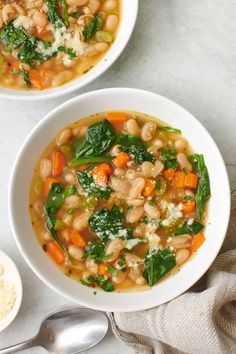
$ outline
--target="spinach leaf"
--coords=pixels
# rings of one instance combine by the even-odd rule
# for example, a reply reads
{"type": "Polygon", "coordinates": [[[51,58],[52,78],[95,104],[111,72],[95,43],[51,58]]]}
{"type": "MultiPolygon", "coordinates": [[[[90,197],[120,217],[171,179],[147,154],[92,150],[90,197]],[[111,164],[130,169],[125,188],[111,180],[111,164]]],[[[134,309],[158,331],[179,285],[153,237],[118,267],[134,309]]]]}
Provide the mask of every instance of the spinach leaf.
{"type": "Polygon", "coordinates": [[[85,249],[85,251],[84,258],[88,258],[88,260],[95,260],[93,261],[97,264],[104,262],[105,257],[106,259],[105,252],[105,247],[104,242],[103,244],[99,238],[99,240],[93,239],[93,240],[89,242],[85,249]]]}
{"type": "Polygon", "coordinates": [[[55,229],[56,221],[56,214],[57,212],[61,207],[63,203],[65,198],[64,189],[61,183],[53,183],[49,192],[48,198],[45,205],[45,212],[47,223],[47,227],[49,231],[54,239],[63,250],[70,261],[70,258],[68,253],[63,243],[60,239],[55,229]]]}
{"type": "Polygon", "coordinates": [[[167,249],[159,250],[151,253],[146,256],[144,261],[145,265],[145,269],[143,273],[143,276],[146,280],[149,286],[153,286],[154,285],[176,265],[175,257],[174,257],[172,252],[168,247],[167,249]]]}
{"type": "Polygon", "coordinates": [[[181,228],[177,229],[174,234],[176,235],[180,235],[185,234],[192,233],[196,234],[202,230],[204,226],[200,223],[196,221],[192,221],[194,222],[190,225],[186,222],[184,224],[181,228]]]}
{"type": "Polygon", "coordinates": [[[60,0],[61,5],[63,13],[63,18],[64,24],[67,26],[65,27],[69,27],[69,21],[68,6],[66,0],[60,0]]]}
{"type": "Polygon", "coordinates": [[[95,278],[95,277],[90,275],[86,278],[81,277],[80,280],[81,283],[86,286],[90,287],[94,287],[97,285],[103,289],[104,291],[109,292],[114,291],[114,287],[112,281],[109,279],[105,279],[104,276],[102,276],[100,275],[95,278]]]}
{"type": "Polygon", "coordinates": [[[141,164],[145,161],[149,161],[154,162],[155,159],[154,159],[153,155],[148,152],[148,150],[147,145],[143,142],[139,138],[135,136],[122,134],[122,135],[118,136],[116,140],[116,143],[121,145],[120,150],[129,153],[137,164],[141,164]]]}
{"type": "Polygon", "coordinates": [[[108,186],[105,188],[102,187],[97,184],[96,183],[93,177],[87,172],[89,171],[75,171],[78,181],[81,187],[87,192],[89,196],[92,196],[99,197],[105,200],[108,200],[112,191],[110,187],[108,186]]]}
{"type": "Polygon", "coordinates": [[[123,214],[117,206],[113,206],[111,210],[104,208],[101,209],[92,214],[89,219],[89,225],[91,230],[95,232],[100,239],[104,242],[108,241],[110,235],[114,238],[129,239],[132,234],[132,230],[127,228],[123,226],[122,220],[123,218],[123,214]]]}
{"type": "Polygon", "coordinates": [[[107,269],[112,276],[117,277],[118,275],[118,270],[116,269],[108,263],[105,265],[107,265],[107,269]]]}
{"type": "Polygon", "coordinates": [[[72,48],[68,48],[63,46],[60,46],[57,48],[59,52],[63,52],[68,55],[69,59],[71,60],[75,58],[76,57],[76,53],[75,52],[72,48]]]}
{"type": "Polygon", "coordinates": [[[169,132],[174,133],[181,134],[181,130],[173,127],[163,126],[158,126],[159,131],[160,130],[169,132]]]}
{"type": "Polygon", "coordinates": [[[166,147],[168,148],[161,148],[161,156],[164,163],[165,167],[170,168],[177,169],[178,165],[176,158],[177,153],[175,148],[171,147],[166,147]]]}
{"type": "Polygon", "coordinates": [[[70,13],[70,16],[78,19],[82,14],[80,13],[82,12],[78,12],[77,11],[70,13]]]}
{"type": "Polygon", "coordinates": [[[112,282],[110,279],[106,279],[106,280],[102,282],[101,288],[105,291],[107,292],[111,292],[115,290],[112,282]]]}
{"type": "Polygon", "coordinates": [[[47,10],[47,14],[52,25],[56,28],[60,28],[64,27],[65,24],[63,20],[59,14],[57,7],[58,5],[58,0],[46,0],[47,10]]]}
{"type": "Polygon", "coordinates": [[[84,164],[93,163],[109,162],[114,159],[112,158],[114,157],[104,156],[93,156],[89,157],[81,158],[76,158],[72,160],[69,164],[72,167],[77,167],[84,164]]]}
{"type": "Polygon", "coordinates": [[[21,76],[22,76],[27,87],[30,88],[31,86],[31,84],[28,73],[23,66],[21,70],[20,69],[21,76]]]}
{"type": "MultiPolygon", "coordinates": [[[[116,136],[114,129],[111,123],[107,120],[103,120],[90,126],[87,131],[86,137],[78,140],[73,143],[73,158],[85,157],[94,156],[98,156],[106,152],[110,148],[114,141],[116,136]]],[[[73,164],[73,159],[72,162],[73,164]]]]}
{"type": "Polygon", "coordinates": [[[95,33],[95,32],[100,30],[102,27],[102,20],[100,15],[98,14],[99,15],[95,15],[92,20],[88,25],[84,31],[83,30],[83,35],[84,35],[86,39],[90,39],[95,33]]]}
{"type": "Polygon", "coordinates": [[[190,156],[189,155],[188,159],[192,165],[193,169],[198,175],[199,179],[197,191],[195,198],[196,201],[197,211],[198,220],[201,220],[203,213],[204,207],[206,203],[210,197],[211,193],[209,176],[207,167],[204,160],[204,156],[201,154],[195,154],[190,156]]]}

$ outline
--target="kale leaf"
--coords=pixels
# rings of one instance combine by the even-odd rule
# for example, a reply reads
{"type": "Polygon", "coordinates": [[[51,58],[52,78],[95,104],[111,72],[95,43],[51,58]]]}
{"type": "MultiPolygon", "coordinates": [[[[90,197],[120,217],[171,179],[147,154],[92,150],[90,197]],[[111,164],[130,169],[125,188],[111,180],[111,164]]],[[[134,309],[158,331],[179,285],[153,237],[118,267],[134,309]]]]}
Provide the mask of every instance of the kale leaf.
{"type": "Polygon", "coordinates": [[[66,248],[63,243],[60,239],[55,229],[56,221],[56,214],[57,212],[61,207],[64,201],[65,197],[64,189],[62,184],[60,183],[53,183],[49,192],[49,193],[45,206],[45,212],[47,223],[47,227],[51,234],[54,239],[63,250],[68,258],[69,260],[70,258],[66,249],[66,248]]]}
{"type": "Polygon", "coordinates": [[[199,180],[198,185],[197,192],[195,196],[197,211],[198,220],[201,220],[203,213],[204,207],[211,195],[211,192],[209,176],[207,167],[204,160],[204,156],[201,154],[196,154],[189,156],[188,159],[192,165],[194,172],[198,173],[199,180]]]}
{"type": "Polygon", "coordinates": [[[78,181],[81,187],[87,192],[89,196],[92,196],[99,197],[105,200],[108,200],[112,191],[110,187],[108,186],[105,188],[102,187],[97,184],[96,183],[93,177],[88,173],[90,172],[86,170],[84,171],[75,171],[78,181]]]}
{"type": "Polygon", "coordinates": [[[178,165],[176,158],[177,153],[175,148],[171,147],[166,147],[168,148],[161,148],[161,156],[164,163],[165,167],[170,168],[177,169],[178,165]]]}
{"type": "Polygon", "coordinates": [[[91,230],[95,232],[100,239],[104,242],[108,241],[110,235],[115,238],[128,239],[132,236],[132,230],[124,227],[122,222],[123,218],[123,214],[117,206],[113,206],[111,210],[104,208],[101,209],[92,214],[89,219],[89,225],[91,230]]]}
{"type": "Polygon", "coordinates": [[[75,158],[68,164],[72,167],[77,167],[84,164],[94,163],[109,162],[114,159],[112,158],[114,157],[106,156],[90,156],[92,157],[79,158],[75,158]]]}
{"type": "Polygon", "coordinates": [[[64,27],[65,24],[63,20],[59,14],[57,9],[58,5],[58,0],[46,0],[47,10],[47,14],[50,21],[52,25],[56,28],[60,28],[64,27]]]}
{"type": "MultiPolygon", "coordinates": [[[[76,159],[80,157],[98,156],[106,152],[110,148],[114,141],[116,136],[114,129],[111,123],[107,120],[103,120],[90,126],[87,131],[86,137],[75,141],[73,144],[73,158],[76,159]]],[[[72,162],[73,164],[73,159],[72,162]]]]}
{"type": "Polygon", "coordinates": [[[135,136],[122,134],[122,135],[117,136],[116,143],[121,145],[120,150],[129,153],[137,164],[141,164],[145,161],[149,161],[154,162],[154,158],[152,154],[148,152],[148,150],[147,145],[143,142],[139,138],[135,136]]]}
{"type": "Polygon", "coordinates": [[[169,248],[161,250],[162,249],[160,249],[146,256],[144,261],[145,265],[145,269],[143,273],[143,276],[146,280],[149,286],[153,286],[154,285],[173,268],[175,267],[176,263],[175,258],[172,252],[169,248]]]}
{"type": "Polygon", "coordinates": [[[84,37],[87,39],[91,39],[91,38],[95,33],[95,32],[99,31],[102,27],[102,20],[100,15],[98,14],[94,16],[92,20],[87,26],[85,30],[83,32],[84,37]]]}
{"type": "Polygon", "coordinates": [[[200,223],[194,220],[192,224],[188,224],[186,221],[183,226],[176,230],[174,234],[176,235],[180,235],[185,234],[192,233],[196,234],[202,230],[204,226],[200,223]]]}

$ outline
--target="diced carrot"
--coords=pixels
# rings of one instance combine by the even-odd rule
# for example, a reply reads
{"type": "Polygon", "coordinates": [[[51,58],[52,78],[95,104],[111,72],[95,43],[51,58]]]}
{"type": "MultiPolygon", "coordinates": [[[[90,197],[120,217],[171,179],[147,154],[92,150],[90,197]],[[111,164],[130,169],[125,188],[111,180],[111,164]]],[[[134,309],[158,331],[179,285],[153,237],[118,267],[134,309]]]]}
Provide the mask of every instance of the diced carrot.
{"type": "Polygon", "coordinates": [[[184,188],[185,186],[185,182],[186,174],[184,172],[180,171],[176,171],[174,175],[173,182],[173,187],[178,188],[184,188]]]}
{"type": "Polygon", "coordinates": [[[165,178],[169,181],[173,179],[174,178],[175,170],[171,168],[166,168],[168,169],[164,170],[163,174],[165,178]]]}
{"type": "Polygon", "coordinates": [[[87,244],[83,237],[78,231],[73,229],[71,232],[70,237],[71,242],[76,246],[82,248],[84,248],[86,245],[87,244]]]}
{"type": "Polygon", "coordinates": [[[103,186],[107,184],[108,182],[108,176],[104,171],[98,170],[97,172],[93,174],[95,180],[97,184],[103,186]]]}
{"type": "Polygon", "coordinates": [[[185,178],[185,186],[187,187],[196,189],[198,185],[198,176],[196,174],[188,172],[185,178]]]}
{"type": "Polygon", "coordinates": [[[190,249],[192,250],[190,251],[195,251],[200,248],[200,246],[204,243],[205,239],[205,236],[200,232],[197,234],[196,234],[194,238],[190,249]]]}
{"type": "Polygon", "coordinates": [[[91,165],[89,164],[83,164],[81,165],[77,167],[76,166],[76,170],[81,171],[83,171],[91,165]]]}
{"type": "Polygon", "coordinates": [[[43,89],[43,87],[41,79],[40,71],[36,70],[29,70],[28,75],[29,73],[29,79],[30,81],[33,85],[34,86],[39,89],[43,89]]]}
{"type": "Polygon", "coordinates": [[[105,263],[101,263],[100,265],[99,263],[99,273],[100,275],[104,275],[104,276],[109,274],[109,272],[107,268],[107,265],[105,263]]]}
{"type": "Polygon", "coordinates": [[[112,123],[125,123],[128,119],[128,117],[125,113],[121,112],[108,112],[107,115],[107,119],[112,123]]]}
{"type": "Polygon", "coordinates": [[[128,153],[121,151],[123,152],[120,152],[118,156],[115,157],[112,161],[115,167],[119,169],[125,168],[128,162],[130,161],[131,157],[128,153]]]}
{"type": "Polygon", "coordinates": [[[55,176],[59,176],[63,171],[65,159],[64,155],[59,151],[57,150],[56,149],[53,153],[53,159],[52,157],[53,163],[53,175],[55,176]]]}
{"type": "Polygon", "coordinates": [[[17,62],[13,62],[10,67],[10,72],[16,73],[20,70],[19,66],[19,62],[15,61],[17,62]]]}
{"type": "Polygon", "coordinates": [[[145,180],[145,184],[143,192],[143,195],[146,197],[152,196],[151,195],[155,189],[156,188],[156,184],[154,180],[147,178],[145,180]]]}
{"type": "Polygon", "coordinates": [[[94,174],[96,174],[98,172],[102,172],[108,176],[112,174],[113,172],[113,170],[111,166],[107,163],[103,163],[99,164],[93,169],[91,173],[94,174]]]}
{"type": "Polygon", "coordinates": [[[45,197],[49,195],[48,194],[50,190],[53,183],[57,183],[60,181],[56,178],[52,177],[48,177],[45,179],[44,186],[44,195],[45,197]]]}
{"type": "Polygon", "coordinates": [[[183,208],[182,210],[185,215],[188,214],[190,214],[194,212],[196,208],[196,204],[195,200],[191,200],[189,201],[188,201],[184,203],[183,204],[183,208]]]}
{"type": "Polygon", "coordinates": [[[47,245],[47,249],[46,251],[55,262],[59,265],[60,265],[64,262],[65,258],[65,254],[62,248],[54,241],[52,241],[47,245]]]}

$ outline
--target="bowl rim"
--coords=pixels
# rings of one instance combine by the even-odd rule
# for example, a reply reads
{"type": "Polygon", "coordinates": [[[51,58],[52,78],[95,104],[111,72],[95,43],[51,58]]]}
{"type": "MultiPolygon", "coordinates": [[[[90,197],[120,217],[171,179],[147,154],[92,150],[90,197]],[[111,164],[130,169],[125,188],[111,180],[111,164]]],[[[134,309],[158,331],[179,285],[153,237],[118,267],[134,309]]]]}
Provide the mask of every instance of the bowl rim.
{"type": "MultiPolygon", "coordinates": [[[[23,286],[21,276],[17,267],[15,263],[8,254],[7,255],[4,251],[0,250],[0,257],[2,257],[2,256],[7,259],[7,261],[11,266],[12,267],[17,278],[17,285],[19,289],[17,290],[20,290],[16,292],[16,301],[12,309],[7,316],[8,317],[9,315],[9,318],[5,324],[2,328],[0,324],[0,334],[1,333],[15,320],[15,319],[18,314],[21,307],[23,295],[23,286]],[[11,313],[14,312],[14,313],[11,317],[11,313]]],[[[4,317],[0,322],[1,323],[2,320],[4,320],[4,317]]]]}
{"type": "MultiPolygon", "coordinates": [[[[115,50],[113,44],[107,53],[113,53],[112,59],[107,60],[105,55],[94,67],[94,72],[91,76],[86,79],[81,83],[81,77],[70,81],[56,88],[50,88],[46,90],[36,91],[32,94],[27,94],[31,92],[26,91],[2,87],[0,87],[0,98],[6,98],[12,100],[22,101],[37,100],[47,100],[53,98],[61,97],[65,95],[73,93],[80,90],[85,87],[89,84],[94,81],[107,71],[117,60],[123,52],[127,45],[133,33],[136,23],[138,14],[139,6],[139,0],[132,0],[133,11],[130,16],[129,27],[127,27],[126,36],[122,40],[121,45],[115,50]],[[103,66],[96,70],[97,65],[101,62],[105,62],[103,66]]],[[[122,26],[122,19],[123,15],[122,13],[121,22],[122,26]]],[[[125,1],[127,0],[122,0],[122,2],[125,1]]]]}
{"type": "MultiPolygon", "coordinates": [[[[73,98],[63,103],[51,111],[41,120],[37,124],[29,134],[21,146],[15,159],[9,181],[8,200],[8,208],[10,224],[16,244],[20,250],[23,257],[37,276],[52,289],[64,297],[72,301],[93,309],[104,311],[121,312],[139,311],[151,308],[167,302],[177,297],[182,294],[190,288],[202,277],[212,264],[220,250],[225,238],[228,226],[230,215],[231,200],[229,179],[224,161],[220,151],[215,142],[207,130],[192,114],[176,103],[165,97],[149,91],[138,89],[122,87],[117,88],[109,88],[98,90],[88,92],[73,98]],[[180,289],[175,290],[171,294],[166,296],[165,301],[158,302],[158,300],[151,304],[146,303],[141,306],[136,303],[132,304],[132,308],[125,308],[119,304],[115,309],[108,303],[104,306],[97,305],[95,300],[92,304],[91,302],[81,298],[77,299],[72,295],[65,293],[65,290],[49,281],[38,267],[35,267],[29,256],[25,253],[21,244],[20,236],[18,237],[13,217],[13,194],[14,176],[16,173],[19,158],[26,148],[31,138],[42,125],[48,120],[56,118],[52,118],[62,109],[65,109],[75,102],[79,102],[85,98],[89,98],[100,94],[105,95],[112,92],[113,93],[125,94],[125,92],[134,94],[151,96],[154,98],[158,98],[168,104],[180,111],[185,112],[200,128],[204,130],[208,140],[214,145],[215,151],[218,155],[222,168],[222,172],[225,178],[225,184],[224,188],[225,196],[225,204],[227,207],[225,214],[224,226],[222,228],[222,238],[214,252],[209,256],[207,262],[198,273],[193,274],[191,279],[188,284],[180,289]]],[[[118,295],[125,294],[126,293],[122,293],[118,295]]]]}

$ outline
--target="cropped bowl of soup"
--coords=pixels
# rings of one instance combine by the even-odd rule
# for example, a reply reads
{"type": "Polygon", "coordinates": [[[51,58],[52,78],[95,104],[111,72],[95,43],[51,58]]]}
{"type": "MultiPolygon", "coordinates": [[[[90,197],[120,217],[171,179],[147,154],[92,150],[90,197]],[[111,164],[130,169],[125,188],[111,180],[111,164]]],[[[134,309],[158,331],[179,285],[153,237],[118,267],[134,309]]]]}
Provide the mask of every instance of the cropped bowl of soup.
{"type": "Polygon", "coordinates": [[[222,244],[228,223],[230,204],[228,179],[223,160],[213,140],[199,122],[189,113],[171,101],[155,94],[139,90],[119,88],[95,91],[66,102],[43,119],[26,140],[16,160],[11,179],[9,199],[11,223],[17,243],[27,262],[40,278],[59,293],[81,304],[97,309],[113,311],[134,311],[152,307],[173,299],[194,284],[212,263],[222,244]]]}
{"type": "Polygon", "coordinates": [[[136,21],[138,6],[138,0],[131,1],[115,0],[70,0],[60,1],[26,0],[20,3],[3,1],[0,7],[0,95],[9,97],[30,98],[43,98],[61,95],[82,87],[90,82],[103,73],[118,57],[128,42],[136,21]]]}

